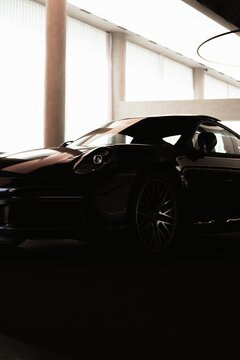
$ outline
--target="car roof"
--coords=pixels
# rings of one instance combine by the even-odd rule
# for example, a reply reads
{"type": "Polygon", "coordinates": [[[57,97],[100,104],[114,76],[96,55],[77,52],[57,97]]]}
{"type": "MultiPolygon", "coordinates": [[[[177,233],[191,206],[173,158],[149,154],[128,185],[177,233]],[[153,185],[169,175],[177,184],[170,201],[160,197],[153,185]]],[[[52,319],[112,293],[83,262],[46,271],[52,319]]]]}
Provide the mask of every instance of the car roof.
{"type": "Polygon", "coordinates": [[[119,121],[123,123],[125,121],[129,121],[129,126],[123,129],[122,133],[135,137],[140,138],[149,138],[154,139],[155,135],[158,139],[160,134],[162,138],[163,137],[187,133],[193,129],[202,121],[210,122],[215,124],[221,120],[205,115],[184,115],[169,115],[155,116],[134,118],[134,122],[132,118],[127,118],[119,121]]]}

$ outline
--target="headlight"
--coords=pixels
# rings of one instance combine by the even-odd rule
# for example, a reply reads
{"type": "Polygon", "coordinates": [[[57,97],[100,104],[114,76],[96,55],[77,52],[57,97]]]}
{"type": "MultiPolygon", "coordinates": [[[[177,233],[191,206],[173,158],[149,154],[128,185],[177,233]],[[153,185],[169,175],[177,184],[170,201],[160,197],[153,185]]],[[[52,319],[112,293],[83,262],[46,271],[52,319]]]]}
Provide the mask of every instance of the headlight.
{"type": "Polygon", "coordinates": [[[74,171],[77,173],[86,173],[93,172],[100,169],[108,164],[112,161],[113,157],[113,153],[112,149],[108,148],[97,148],[83,155],[80,160],[76,163],[74,167],[74,171]]]}
{"type": "Polygon", "coordinates": [[[103,156],[101,154],[97,154],[93,156],[93,163],[96,165],[101,165],[103,161],[103,156]]]}

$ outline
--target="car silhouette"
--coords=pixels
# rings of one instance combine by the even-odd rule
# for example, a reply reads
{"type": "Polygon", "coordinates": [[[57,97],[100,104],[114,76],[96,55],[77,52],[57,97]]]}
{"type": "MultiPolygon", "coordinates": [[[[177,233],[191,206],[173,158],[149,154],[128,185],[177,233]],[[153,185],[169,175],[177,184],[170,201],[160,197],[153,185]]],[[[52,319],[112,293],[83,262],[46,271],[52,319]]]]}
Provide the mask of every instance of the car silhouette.
{"type": "Polygon", "coordinates": [[[160,252],[181,241],[181,235],[195,229],[200,232],[237,231],[240,225],[240,138],[238,134],[221,123],[221,121],[210,116],[185,114],[129,118],[110,122],[80,137],[76,140],[66,142],[58,147],[37,149],[15,153],[3,153],[0,157],[0,244],[16,244],[27,239],[54,238],[75,238],[81,240],[82,234],[92,230],[97,231],[116,231],[126,228],[129,234],[128,240],[132,245],[151,253],[160,252]]]}

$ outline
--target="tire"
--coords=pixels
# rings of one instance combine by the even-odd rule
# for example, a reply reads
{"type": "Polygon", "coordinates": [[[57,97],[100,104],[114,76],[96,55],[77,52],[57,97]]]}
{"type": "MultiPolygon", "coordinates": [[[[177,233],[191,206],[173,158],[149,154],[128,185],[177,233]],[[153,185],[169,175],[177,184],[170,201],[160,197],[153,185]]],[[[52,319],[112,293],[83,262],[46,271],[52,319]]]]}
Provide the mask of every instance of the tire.
{"type": "Polygon", "coordinates": [[[176,186],[172,182],[170,177],[164,174],[156,174],[152,173],[145,177],[135,186],[130,207],[130,226],[132,230],[135,241],[135,245],[141,250],[148,253],[159,253],[167,249],[173,248],[180,227],[179,208],[179,203],[176,186]]]}

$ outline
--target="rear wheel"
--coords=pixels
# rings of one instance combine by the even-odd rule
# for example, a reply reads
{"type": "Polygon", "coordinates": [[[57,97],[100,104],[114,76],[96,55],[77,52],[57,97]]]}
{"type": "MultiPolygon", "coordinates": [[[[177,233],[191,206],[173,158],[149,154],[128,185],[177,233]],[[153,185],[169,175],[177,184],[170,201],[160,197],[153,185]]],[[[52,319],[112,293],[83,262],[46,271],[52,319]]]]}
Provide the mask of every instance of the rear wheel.
{"type": "Polygon", "coordinates": [[[139,182],[134,191],[131,209],[131,226],[138,246],[147,251],[152,253],[161,251],[172,246],[176,238],[179,226],[179,206],[177,197],[176,188],[167,175],[152,174],[145,177],[139,182]]]}

